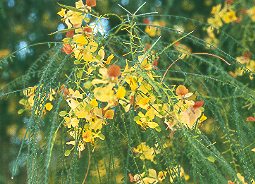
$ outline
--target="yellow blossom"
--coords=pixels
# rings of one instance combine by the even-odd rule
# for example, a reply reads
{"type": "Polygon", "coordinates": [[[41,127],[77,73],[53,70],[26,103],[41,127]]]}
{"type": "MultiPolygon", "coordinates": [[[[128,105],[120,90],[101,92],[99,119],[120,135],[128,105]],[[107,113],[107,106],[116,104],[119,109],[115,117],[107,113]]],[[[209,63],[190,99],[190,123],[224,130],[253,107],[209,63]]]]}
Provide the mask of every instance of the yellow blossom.
{"type": "Polygon", "coordinates": [[[77,101],[73,99],[69,99],[65,100],[67,101],[69,106],[70,106],[72,110],[74,110],[78,107],[80,103],[77,101]]]}
{"type": "Polygon", "coordinates": [[[220,13],[222,5],[221,7],[221,4],[217,4],[219,5],[214,6],[211,11],[211,15],[212,14],[216,15],[220,13]]]}
{"type": "Polygon", "coordinates": [[[105,87],[99,87],[95,88],[93,92],[94,92],[94,97],[98,100],[102,102],[107,102],[111,101],[114,97],[114,92],[112,88],[113,86],[111,85],[109,85],[105,87]]]}
{"type": "Polygon", "coordinates": [[[82,99],[83,97],[83,95],[77,90],[74,91],[73,89],[69,89],[69,95],[73,98],[82,99]]]}
{"type": "Polygon", "coordinates": [[[155,153],[154,148],[152,148],[148,146],[147,146],[145,142],[143,142],[140,144],[135,148],[133,150],[134,153],[139,154],[139,158],[142,160],[148,160],[154,163],[156,163],[155,159],[154,161],[156,155],[156,151],[155,153]]]}
{"type": "Polygon", "coordinates": [[[147,108],[150,104],[149,105],[150,98],[148,97],[142,97],[140,94],[138,97],[137,95],[136,101],[136,105],[137,105],[142,108],[144,109],[148,109],[147,108]]]}
{"type": "Polygon", "coordinates": [[[253,6],[253,7],[247,10],[247,14],[251,17],[252,21],[255,22],[255,6],[253,6]]]}
{"type": "Polygon", "coordinates": [[[97,51],[98,47],[98,43],[97,43],[94,41],[90,41],[87,46],[86,48],[88,52],[95,53],[93,52],[97,51]]]}
{"type": "Polygon", "coordinates": [[[73,41],[78,44],[85,45],[89,42],[88,41],[85,37],[85,36],[81,34],[77,34],[73,36],[73,41]]]}
{"type": "Polygon", "coordinates": [[[218,16],[217,16],[213,18],[209,18],[207,21],[209,25],[210,24],[212,27],[217,29],[223,26],[223,24],[221,18],[218,16]]]}
{"type": "Polygon", "coordinates": [[[117,98],[122,99],[125,97],[126,93],[126,91],[124,87],[122,86],[120,86],[117,91],[116,96],[117,98]]]}
{"type": "Polygon", "coordinates": [[[77,118],[64,117],[65,123],[65,125],[69,128],[74,127],[78,127],[79,121],[77,118]]]}
{"type": "Polygon", "coordinates": [[[114,57],[114,55],[112,53],[107,59],[105,62],[106,64],[110,64],[112,60],[114,57]]]}
{"type": "Polygon", "coordinates": [[[64,17],[66,13],[66,9],[62,8],[57,14],[61,16],[62,17],[64,17]]]}
{"type": "Polygon", "coordinates": [[[2,49],[4,50],[0,50],[0,58],[2,58],[9,55],[10,54],[10,50],[8,49],[2,49]]]}
{"type": "Polygon", "coordinates": [[[222,20],[227,24],[233,22],[237,20],[236,13],[235,11],[231,10],[229,10],[229,11],[224,14],[223,13],[222,20]]]}
{"type": "Polygon", "coordinates": [[[92,99],[90,102],[90,103],[93,107],[97,107],[98,105],[98,103],[96,99],[92,99]]]}
{"type": "Polygon", "coordinates": [[[114,117],[114,110],[107,110],[104,115],[105,118],[108,119],[113,119],[114,117]]]}
{"type": "Polygon", "coordinates": [[[46,103],[45,108],[47,111],[51,111],[53,107],[54,106],[50,103],[46,103]]]}
{"type": "Polygon", "coordinates": [[[138,87],[137,80],[134,78],[136,77],[130,76],[126,78],[126,81],[129,85],[132,91],[135,91],[138,87]]]}
{"type": "Polygon", "coordinates": [[[84,109],[78,111],[76,111],[75,114],[77,117],[77,118],[82,119],[86,118],[89,114],[89,112],[84,109]]]}
{"type": "Polygon", "coordinates": [[[89,130],[85,131],[82,135],[83,141],[86,142],[92,142],[92,132],[89,130]]]}
{"type": "Polygon", "coordinates": [[[80,0],[75,3],[75,7],[78,9],[82,9],[86,6],[84,5],[82,0],[80,0]]]}
{"type": "Polygon", "coordinates": [[[85,48],[82,54],[83,57],[82,57],[84,61],[90,62],[93,61],[94,58],[92,53],[88,50],[86,49],[85,48]]]}

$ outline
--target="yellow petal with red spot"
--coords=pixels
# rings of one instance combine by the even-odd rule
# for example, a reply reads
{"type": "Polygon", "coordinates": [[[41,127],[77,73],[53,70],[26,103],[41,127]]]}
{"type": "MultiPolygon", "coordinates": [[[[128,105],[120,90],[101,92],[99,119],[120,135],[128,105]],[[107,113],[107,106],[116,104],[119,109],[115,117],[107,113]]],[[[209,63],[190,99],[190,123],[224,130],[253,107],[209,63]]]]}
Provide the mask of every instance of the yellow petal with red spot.
{"type": "Polygon", "coordinates": [[[107,110],[104,115],[105,118],[108,119],[113,119],[114,117],[114,110],[107,110]]]}

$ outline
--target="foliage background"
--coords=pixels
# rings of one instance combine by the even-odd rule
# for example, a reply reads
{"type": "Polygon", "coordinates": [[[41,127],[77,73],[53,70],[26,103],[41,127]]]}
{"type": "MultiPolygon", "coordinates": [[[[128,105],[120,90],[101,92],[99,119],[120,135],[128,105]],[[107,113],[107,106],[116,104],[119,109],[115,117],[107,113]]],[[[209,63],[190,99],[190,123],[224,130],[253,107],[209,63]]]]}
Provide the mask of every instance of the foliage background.
{"type": "MultiPolygon", "coordinates": [[[[60,1],[44,0],[0,0],[0,53],[11,52],[18,50],[31,44],[43,42],[56,41],[61,40],[61,35],[51,36],[48,34],[62,28],[59,23],[60,18],[56,13],[60,9],[56,2],[69,5],[73,5],[75,1],[65,0],[60,1]]],[[[11,96],[11,97],[0,101],[0,176],[0,183],[25,183],[26,179],[26,171],[22,169],[14,180],[11,179],[10,168],[17,155],[21,140],[24,133],[24,120],[17,113],[19,107],[17,106],[19,97],[11,96]]],[[[211,7],[216,4],[224,2],[223,0],[147,0],[147,5],[143,8],[143,12],[150,12],[157,11],[161,14],[169,15],[175,15],[192,18],[198,20],[203,23],[206,23],[206,20],[210,13],[211,7]]],[[[4,64],[0,70],[0,88],[17,77],[25,73],[27,69],[36,59],[43,52],[48,49],[48,45],[41,45],[27,49],[24,49],[17,53],[12,62],[4,64]]],[[[111,12],[122,14],[124,12],[116,5],[119,3],[123,5],[132,12],[138,8],[138,4],[142,4],[145,0],[98,0],[98,6],[95,8],[100,12],[104,13],[111,12]]],[[[251,1],[240,1],[246,5],[255,3],[251,1]]],[[[109,26],[114,26],[117,22],[111,21],[109,26]]],[[[171,20],[166,17],[161,18],[167,22],[171,20]]],[[[250,31],[254,31],[254,24],[250,31]]],[[[255,84],[249,84],[252,88],[255,84]]],[[[232,36],[236,36],[234,32],[232,36]]]]}

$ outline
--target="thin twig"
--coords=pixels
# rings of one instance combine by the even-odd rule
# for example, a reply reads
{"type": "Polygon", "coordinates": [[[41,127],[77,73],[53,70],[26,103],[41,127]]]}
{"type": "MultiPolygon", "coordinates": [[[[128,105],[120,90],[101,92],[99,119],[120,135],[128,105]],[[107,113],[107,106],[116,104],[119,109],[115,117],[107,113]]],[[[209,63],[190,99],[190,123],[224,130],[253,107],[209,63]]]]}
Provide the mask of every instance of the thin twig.
{"type": "Polygon", "coordinates": [[[83,184],[87,183],[86,182],[86,178],[87,179],[90,167],[91,162],[91,158],[90,149],[88,146],[88,156],[89,156],[88,160],[88,164],[85,176],[84,175],[84,179],[82,183],[83,184]]]}
{"type": "Polygon", "coordinates": [[[202,53],[196,52],[198,53],[192,53],[192,55],[206,55],[215,57],[221,60],[227,64],[228,65],[232,65],[228,62],[223,58],[217,55],[209,53],[207,53],[203,52],[205,53],[201,52],[202,53]]]}
{"type": "Polygon", "coordinates": [[[169,65],[163,76],[161,80],[161,84],[162,83],[166,76],[166,75],[170,69],[180,58],[177,59],[169,65]]]}
{"type": "Polygon", "coordinates": [[[132,16],[133,14],[121,5],[119,4],[117,5],[125,11],[132,16]]]}
{"type": "Polygon", "coordinates": [[[142,16],[146,16],[154,14],[158,14],[158,12],[147,12],[149,13],[144,13],[136,15],[136,17],[142,16]]]}
{"type": "Polygon", "coordinates": [[[134,15],[147,3],[145,2],[140,6],[139,7],[134,13],[134,15]]]}
{"type": "Polygon", "coordinates": [[[168,49],[174,45],[178,42],[180,41],[194,32],[196,30],[192,30],[192,31],[186,34],[173,42],[164,48],[159,54],[160,55],[166,51],[168,49]]]}

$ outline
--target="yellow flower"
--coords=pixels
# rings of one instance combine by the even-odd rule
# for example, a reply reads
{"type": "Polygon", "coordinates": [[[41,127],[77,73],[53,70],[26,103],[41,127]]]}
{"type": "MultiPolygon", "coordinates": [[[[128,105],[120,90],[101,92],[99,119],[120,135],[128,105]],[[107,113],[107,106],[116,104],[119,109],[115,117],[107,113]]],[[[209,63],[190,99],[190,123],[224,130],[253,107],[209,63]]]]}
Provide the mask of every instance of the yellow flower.
{"type": "Polygon", "coordinates": [[[255,23],[255,6],[253,6],[253,7],[247,10],[247,14],[249,15],[253,22],[254,21],[255,23]]]}
{"type": "Polygon", "coordinates": [[[165,179],[167,172],[165,171],[160,171],[158,174],[158,178],[159,182],[163,182],[164,178],[165,179]]]}
{"type": "Polygon", "coordinates": [[[114,97],[114,91],[112,89],[113,85],[109,84],[111,85],[109,85],[105,87],[99,87],[95,88],[93,92],[94,92],[94,97],[98,100],[102,102],[107,102],[111,101],[114,97]]]}
{"type": "Polygon", "coordinates": [[[182,123],[186,124],[189,128],[192,128],[193,126],[201,115],[202,115],[202,111],[198,108],[194,109],[192,108],[188,108],[188,109],[180,113],[179,117],[179,121],[182,123]]]}
{"type": "Polygon", "coordinates": [[[237,173],[237,176],[239,180],[240,180],[242,184],[247,184],[247,182],[245,182],[245,180],[244,176],[243,176],[239,173],[237,173]]]}
{"type": "Polygon", "coordinates": [[[151,111],[149,111],[145,114],[144,114],[141,112],[138,113],[138,116],[135,116],[134,121],[135,119],[135,122],[143,128],[145,129],[149,127],[150,128],[155,129],[157,131],[161,131],[159,125],[155,122],[153,120],[155,116],[153,112],[151,111]]]}
{"type": "Polygon", "coordinates": [[[79,102],[73,99],[68,99],[66,100],[68,104],[71,108],[73,110],[74,110],[81,104],[79,102]]]}
{"type": "Polygon", "coordinates": [[[47,111],[51,111],[53,107],[54,106],[50,103],[46,103],[45,108],[47,111]]]}
{"type": "Polygon", "coordinates": [[[78,9],[82,9],[86,6],[84,5],[82,0],[80,0],[75,3],[75,7],[78,9]]]}
{"type": "Polygon", "coordinates": [[[90,122],[90,128],[95,131],[101,130],[103,126],[105,123],[102,119],[97,118],[97,120],[96,118],[94,122],[90,122]]]}
{"type": "Polygon", "coordinates": [[[83,97],[82,93],[81,95],[80,92],[77,90],[75,91],[71,89],[69,89],[69,95],[73,98],[82,99],[83,97]]]}
{"type": "Polygon", "coordinates": [[[132,91],[135,91],[138,87],[137,81],[135,77],[131,76],[130,76],[126,78],[126,81],[129,85],[132,91]]]}
{"type": "Polygon", "coordinates": [[[199,119],[199,123],[201,123],[205,121],[206,119],[207,121],[207,117],[203,114],[199,119]]]}
{"type": "Polygon", "coordinates": [[[117,91],[116,96],[117,98],[122,99],[125,97],[126,93],[126,91],[124,87],[122,86],[120,86],[117,91]]]}
{"type": "Polygon", "coordinates": [[[77,118],[82,119],[86,118],[89,114],[89,112],[84,109],[83,109],[79,111],[77,111],[75,112],[75,116],[77,116],[77,118]]]}
{"type": "Polygon", "coordinates": [[[10,54],[10,50],[8,49],[2,49],[4,50],[0,50],[0,58],[2,58],[10,54]]]}
{"type": "Polygon", "coordinates": [[[114,55],[112,53],[107,59],[105,62],[106,64],[110,64],[112,60],[114,57],[114,55]]]}
{"type": "Polygon", "coordinates": [[[214,6],[211,11],[211,15],[212,14],[216,15],[220,13],[221,9],[221,4],[217,4],[219,5],[214,6]]]}
{"type": "Polygon", "coordinates": [[[223,14],[222,19],[226,24],[233,22],[237,20],[236,13],[235,11],[231,10],[229,10],[229,11],[223,14]]]}
{"type": "Polygon", "coordinates": [[[156,21],[152,22],[152,25],[150,25],[146,26],[145,31],[150,37],[152,37],[159,36],[161,33],[160,28],[158,27],[162,26],[160,27],[164,27],[166,23],[163,21],[156,21]]]}
{"type": "Polygon", "coordinates": [[[82,57],[84,61],[90,62],[93,61],[94,58],[92,53],[86,49],[83,51],[83,57],[82,57]]]}
{"type": "Polygon", "coordinates": [[[114,110],[107,110],[104,115],[105,118],[108,119],[113,119],[114,117],[114,110]]]}
{"type": "Polygon", "coordinates": [[[149,62],[147,58],[146,59],[144,55],[140,55],[142,56],[138,56],[138,59],[141,64],[141,68],[145,70],[151,70],[152,68],[152,64],[150,63],[149,62]]]}
{"type": "Polygon", "coordinates": [[[209,18],[207,21],[209,25],[210,24],[212,27],[217,29],[223,26],[222,20],[221,20],[220,16],[217,16],[213,18],[209,18]]]}
{"type": "Polygon", "coordinates": [[[145,31],[149,36],[154,37],[157,35],[157,31],[158,29],[156,27],[152,26],[146,26],[145,31]]]}
{"type": "Polygon", "coordinates": [[[90,102],[90,103],[93,107],[97,107],[98,105],[98,103],[96,99],[92,99],[90,102]]]}
{"type": "Polygon", "coordinates": [[[77,118],[64,117],[65,123],[65,125],[69,128],[74,127],[78,127],[79,121],[77,118]]]}
{"type": "Polygon", "coordinates": [[[148,160],[154,163],[156,163],[156,161],[154,159],[156,155],[155,150],[154,152],[154,148],[152,148],[148,146],[147,146],[145,142],[142,142],[142,143],[137,146],[137,147],[133,149],[133,151],[135,154],[139,154],[140,156],[138,157],[142,160],[148,160]]]}
{"type": "Polygon", "coordinates": [[[85,36],[81,34],[77,34],[73,36],[73,41],[78,44],[85,45],[89,42],[88,41],[85,37],[85,36]]]}
{"type": "Polygon", "coordinates": [[[97,51],[98,47],[98,43],[97,43],[94,41],[90,41],[87,46],[86,48],[88,52],[89,52],[93,53],[97,51]]]}
{"type": "Polygon", "coordinates": [[[64,17],[66,13],[66,9],[62,8],[57,14],[61,16],[62,17],[64,17]]]}
{"type": "Polygon", "coordinates": [[[190,48],[187,46],[178,42],[179,43],[175,44],[175,48],[180,54],[179,58],[180,57],[182,59],[183,59],[190,56],[192,51],[191,48],[190,48]]]}
{"type": "Polygon", "coordinates": [[[148,109],[147,108],[150,104],[149,105],[150,98],[148,97],[143,97],[140,95],[138,95],[136,99],[136,105],[137,105],[142,108],[144,109],[148,109]]]}
{"type": "Polygon", "coordinates": [[[93,140],[92,135],[92,131],[89,130],[85,131],[82,135],[83,141],[86,142],[92,142],[93,140]]]}
{"type": "Polygon", "coordinates": [[[143,178],[142,181],[142,183],[147,184],[159,183],[158,182],[157,172],[153,169],[148,169],[148,176],[143,178]]]}
{"type": "Polygon", "coordinates": [[[65,22],[67,24],[68,28],[72,28],[73,27],[77,28],[81,27],[84,17],[83,13],[71,11],[69,10],[66,15],[66,17],[68,17],[65,22]]]}

